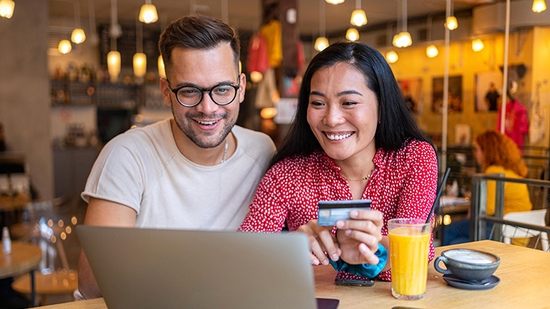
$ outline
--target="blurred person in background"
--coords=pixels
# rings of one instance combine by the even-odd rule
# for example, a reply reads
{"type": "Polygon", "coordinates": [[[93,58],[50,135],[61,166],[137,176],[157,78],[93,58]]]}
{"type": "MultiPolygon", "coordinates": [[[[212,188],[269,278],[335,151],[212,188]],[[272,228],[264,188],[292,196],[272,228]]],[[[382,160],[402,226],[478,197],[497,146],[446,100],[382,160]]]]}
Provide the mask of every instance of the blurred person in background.
{"type": "MultiPolygon", "coordinates": [[[[474,157],[480,166],[484,174],[502,174],[507,178],[525,178],[528,172],[528,168],[523,161],[517,144],[507,136],[495,130],[488,130],[476,137],[473,146],[474,157]]],[[[506,181],[504,191],[504,215],[510,212],[528,211],[532,209],[528,188],[526,184],[512,183],[506,181]]],[[[470,218],[454,222],[445,228],[444,240],[442,245],[458,244],[470,241],[470,218]]],[[[486,215],[494,215],[495,207],[496,181],[487,181],[486,210],[486,215]]],[[[493,224],[488,222],[486,239],[488,238],[493,224]]]]}

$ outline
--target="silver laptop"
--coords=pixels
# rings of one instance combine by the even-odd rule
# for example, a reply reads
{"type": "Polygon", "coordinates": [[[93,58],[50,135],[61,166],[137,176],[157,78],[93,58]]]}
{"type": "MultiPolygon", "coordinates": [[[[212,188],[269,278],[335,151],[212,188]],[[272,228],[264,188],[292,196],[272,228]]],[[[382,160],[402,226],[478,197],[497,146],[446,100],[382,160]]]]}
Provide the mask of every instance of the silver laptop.
{"type": "Polygon", "coordinates": [[[308,309],[337,307],[339,300],[329,299],[316,300],[313,274],[310,262],[307,236],[298,233],[276,234],[265,234],[230,232],[148,229],[83,226],[78,226],[76,232],[109,309],[171,308],[261,308],[266,309],[297,308],[308,309]]]}

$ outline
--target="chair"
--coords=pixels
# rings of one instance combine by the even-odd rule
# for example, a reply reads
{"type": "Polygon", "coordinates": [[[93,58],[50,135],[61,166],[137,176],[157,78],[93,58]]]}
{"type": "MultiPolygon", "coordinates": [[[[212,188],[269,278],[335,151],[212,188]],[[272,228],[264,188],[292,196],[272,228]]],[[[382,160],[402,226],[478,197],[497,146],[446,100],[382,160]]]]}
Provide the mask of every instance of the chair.
{"type": "MultiPolygon", "coordinates": [[[[548,233],[530,229],[509,225],[503,225],[503,232],[504,242],[509,244],[512,243],[512,239],[524,239],[538,236],[537,243],[540,240],[543,251],[548,251],[549,247],[548,233]]],[[[539,209],[541,210],[536,210],[520,212],[510,212],[503,217],[504,220],[530,224],[541,226],[546,226],[545,221],[547,209],[539,209]]]]}

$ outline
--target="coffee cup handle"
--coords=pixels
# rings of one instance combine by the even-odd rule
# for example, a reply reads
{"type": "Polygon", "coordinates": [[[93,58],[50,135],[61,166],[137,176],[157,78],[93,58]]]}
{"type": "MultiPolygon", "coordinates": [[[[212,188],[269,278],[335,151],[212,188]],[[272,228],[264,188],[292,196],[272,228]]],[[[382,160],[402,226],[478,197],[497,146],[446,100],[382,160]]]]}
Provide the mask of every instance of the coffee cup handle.
{"type": "Polygon", "coordinates": [[[446,266],[446,261],[447,261],[446,257],[442,256],[440,256],[436,258],[434,262],[434,268],[439,272],[447,275],[451,274],[451,271],[447,269],[444,269],[439,266],[441,260],[446,266]]]}

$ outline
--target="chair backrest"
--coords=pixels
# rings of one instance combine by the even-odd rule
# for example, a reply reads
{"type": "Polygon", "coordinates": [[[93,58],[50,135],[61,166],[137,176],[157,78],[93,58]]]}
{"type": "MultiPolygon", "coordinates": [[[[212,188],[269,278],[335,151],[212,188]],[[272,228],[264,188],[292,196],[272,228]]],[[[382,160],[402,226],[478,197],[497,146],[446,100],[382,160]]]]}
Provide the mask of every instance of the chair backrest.
{"type": "MultiPolygon", "coordinates": [[[[515,226],[511,225],[503,225],[503,231],[504,241],[509,244],[512,238],[526,238],[535,237],[540,235],[542,249],[548,252],[549,242],[547,233],[515,226]]],[[[505,215],[503,218],[505,220],[513,221],[535,225],[546,226],[545,221],[547,209],[540,209],[538,210],[527,211],[521,212],[511,212],[505,215]]]]}

